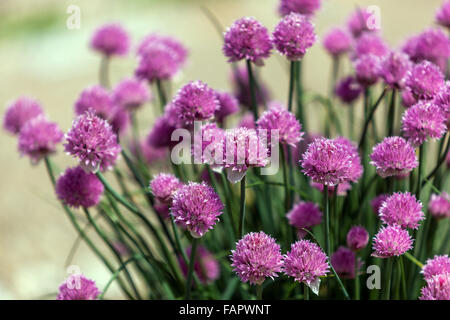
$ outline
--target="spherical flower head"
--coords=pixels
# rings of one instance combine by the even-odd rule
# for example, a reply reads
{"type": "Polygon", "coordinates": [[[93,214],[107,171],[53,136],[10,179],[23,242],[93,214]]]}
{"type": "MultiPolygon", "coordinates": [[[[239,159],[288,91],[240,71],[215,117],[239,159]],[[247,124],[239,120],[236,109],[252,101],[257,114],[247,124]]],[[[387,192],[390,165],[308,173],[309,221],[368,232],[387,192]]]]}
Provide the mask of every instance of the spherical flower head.
{"type": "Polygon", "coordinates": [[[390,195],[388,194],[380,194],[371,200],[371,206],[374,213],[378,216],[379,212],[379,208],[380,209],[382,205],[390,195]]]}
{"type": "Polygon", "coordinates": [[[406,108],[408,108],[412,106],[418,102],[418,101],[414,96],[409,88],[404,88],[402,91],[401,97],[403,106],[406,108]]]}
{"type": "Polygon", "coordinates": [[[215,112],[215,116],[216,120],[220,123],[223,123],[224,119],[228,116],[235,113],[239,110],[239,103],[237,99],[233,96],[230,94],[226,92],[216,92],[216,96],[219,103],[219,107],[215,112]]]}
{"type": "MultiPolygon", "coordinates": [[[[196,253],[196,256],[194,264],[194,271],[202,284],[208,284],[218,279],[220,274],[220,266],[216,258],[206,248],[202,246],[198,246],[196,253]]],[[[179,261],[181,269],[184,275],[187,276],[188,272],[188,267],[184,261],[180,256],[179,261]]],[[[185,251],[186,251],[186,256],[190,258],[191,252],[191,247],[187,247],[185,251]]]]}
{"type": "MultiPolygon", "coordinates": [[[[332,265],[336,272],[341,278],[348,279],[355,279],[355,263],[356,261],[355,252],[346,247],[340,246],[331,256],[330,260],[332,265]]],[[[358,260],[358,272],[362,263],[358,260]]]]}
{"type": "Polygon", "coordinates": [[[151,99],[150,93],[146,85],[141,81],[134,78],[123,79],[114,89],[113,94],[113,100],[115,104],[121,107],[126,110],[130,111],[134,111],[151,99]]]}
{"type": "Polygon", "coordinates": [[[170,211],[176,223],[189,231],[193,237],[197,238],[201,237],[212,228],[218,221],[224,207],[219,197],[212,187],[204,183],[189,182],[189,184],[183,186],[174,193],[172,199],[172,205],[170,211]]]}
{"type": "MultiPolygon", "coordinates": [[[[337,191],[336,195],[339,196],[345,196],[347,193],[351,188],[352,187],[350,183],[346,181],[344,181],[344,182],[337,185],[337,191]]],[[[323,184],[312,181],[310,181],[310,186],[322,192],[324,192],[324,186],[323,184]]],[[[336,186],[329,186],[328,189],[328,195],[330,198],[334,196],[334,193],[336,186]]]]}
{"type": "Polygon", "coordinates": [[[242,282],[248,282],[254,285],[261,285],[267,277],[273,278],[279,276],[276,274],[280,272],[283,264],[283,257],[280,250],[280,246],[275,241],[275,239],[261,231],[257,233],[252,232],[247,234],[240,240],[236,243],[236,249],[231,251],[231,258],[233,270],[238,275],[242,282]]]}
{"type": "Polygon", "coordinates": [[[373,251],[372,256],[380,258],[388,258],[394,256],[398,256],[402,255],[408,251],[412,248],[413,241],[410,236],[406,230],[397,225],[382,227],[379,231],[375,236],[373,240],[373,251]]]}
{"type": "Polygon", "coordinates": [[[58,198],[65,204],[71,207],[76,208],[82,207],[87,208],[97,205],[104,190],[103,184],[99,180],[95,174],[85,172],[81,167],[78,166],[73,168],[68,168],[58,179],[55,187],[58,198]]]}
{"type": "Polygon", "coordinates": [[[225,137],[225,131],[218,127],[216,123],[209,123],[202,126],[200,130],[195,134],[194,139],[194,143],[192,149],[194,157],[194,161],[197,163],[207,163],[212,167],[221,166],[223,161],[223,144],[225,137]]]}
{"type": "Polygon", "coordinates": [[[267,146],[267,136],[257,133],[256,130],[242,127],[226,131],[223,147],[224,163],[224,167],[227,168],[227,177],[231,182],[235,183],[241,180],[245,175],[248,168],[253,167],[265,167],[269,162],[269,150],[267,146]]]}
{"type": "Polygon", "coordinates": [[[186,62],[188,55],[188,51],[184,45],[179,41],[173,37],[161,35],[157,33],[151,33],[144,38],[139,45],[137,49],[138,55],[144,55],[147,51],[156,46],[163,46],[167,48],[167,53],[172,55],[179,68],[186,62]]]}
{"type": "Polygon", "coordinates": [[[303,236],[307,233],[302,228],[309,229],[316,225],[320,224],[322,221],[322,213],[319,208],[318,205],[313,202],[307,202],[301,201],[295,205],[288,213],[286,216],[289,222],[289,224],[297,228],[300,236],[303,236]]]}
{"type": "Polygon", "coordinates": [[[450,1],[446,0],[442,5],[437,11],[435,17],[436,20],[438,24],[447,28],[450,28],[450,1]]]}
{"type": "Polygon", "coordinates": [[[355,226],[351,227],[351,228],[347,234],[346,241],[347,239],[347,245],[351,250],[356,251],[360,250],[366,247],[367,244],[369,240],[369,234],[365,228],[361,226],[357,225],[359,226],[355,226]]]}
{"type": "Polygon", "coordinates": [[[280,0],[279,13],[283,16],[289,15],[291,13],[295,13],[304,15],[309,16],[313,15],[321,6],[321,0],[280,0]]]}
{"type": "Polygon", "coordinates": [[[229,62],[239,61],[245,59],[253,62],[258,65],[263,64],[263,59],[268,58],[270,55],[272,47],[272,43],[267,29],[253,17],[245,17],[235,21],[227,30],[224,35],[224,40],[223,51],[229,62]]]}
{"type": "Polygon", "coordinates": [[[27,155],[31,160],[32,164],[36,164],[43,158],[55,152],[57,144],[59,144],[62,140],[64,135],[57,124],[49,121],[42,115],[41,115],[25,123],[19,134],[18,143],[18,148],[21,155],[27,155]]]}
{"type": "Polygon", "coordinates": [[[171,136],[174,130],[181,127],[181,122],[176,111],[176,107],[172,104],[170,104],[165,107],[165,111],[162,117],[157,118],[152,129],[147,137],[147,143],[157,148],[173,147],[177,142],[171,140],[171,136]]]}
{"type": "Polygon", "coordinates": [[[126,132],[130,126],[131,122],[131,117],[130,113],[126,110],[121,108],[116,108],[116,110],[111,119],[108,119],[108,121],[111,125],[114,133],[119,136],[120,136],[126,132]]]}
{"type": "Polygon", "coordinates": [[[359,57],[358,59],[354,61],[353,66],[354,64],[355,73],[357,81],[364,87],[368,87],[375,84],[378,80],[381,73],[381,60],[379,57],[372,54],[368,54],[359,57]]]}
{"type": "Polygon", "coordinates": [[[445,85],[433,100],[434,104],[436,104],[440,109],[446,120],[447,127],[450,128],[450,81],[446,81],[445,85]]]}
{"type": "Polygon", "coordinates": [[[347,26],[355,38],[359,37],[363,34],[367,32],[373,32],[378,30],[376,24],[370,22],[375,18],[372,14],[368,9],[364,8],[359,8],[353,12],[350,16],[347,21],[347,26]]]}
{"type": "Polygon", "coordinates": [[[351,35],[347,30],[340,28],[333,28],[325,35],[323,41],[323,45],[325,49],[331,56],[336,57],[340,56],[340,55],[344,54],[350,50],[353,44],[353,39],[351,35]]]}
{"type": "Polygon", "coordinates": [[[405,136],[412,145],[416,147],[419,146],[430,138],[433,139],[439,139],[447,131],[446,120],[440,108],[434,102],[420,101],[419,102],[405,111],[402,118],[402,130],[405,136]]]}
{"type": "Polygon", "coordinates": [[[362,35],[357,40],[355,46],[354,53],[356,57],[361,57],[361,56],[370,54],[376,56],[380,58],[384,58],[389,52],[389,48],[388,47],[381,37],[376,34],[367,33],[362,35]]]}
{"type": "Polygon", "coordinates": [[[4,129],[13,134],[18,134],[23,126],[29,121],[34,118],[38,117],[39,115],[43,115],[43,111],[40,104],[36,101],[30,98],[24,97],[20,97],[9,105],[5,113],[3,125],[4,129]]]}
{"type": "Polygon", "coordinates": [[[387,137],[381,142],[373,147],[373,151],[370,156],[371,162],[369,163],[375,167],[378,175],[384,178],[391,176],[402,176],[408,173],[418,166],[418,162],[415,151],[411,144],[403,138],[395,136],[396,137],[387,137]]]}
{"type": "Polygon", "coordinates": [[[315,33],[313,24],[309,21],[307,17],[297,13],[291,13],[284,17],[275,28],[272,36],[274,45],[280,54],[286,56],[287,60],[295,61],[300,60],[306,53],[309,48],[316,42],[317,38],[315,33]]]}
{"type": "Polygon", "coordinates": [[[435,194],[432,194],[429,202],[428,207],[430,213],[433,217],[437,219],[446,218],[450,218],[450,196],[447,192],[443,192],[439,195],[435,194]]]}
{"type": "Polygon", "coordinates": [[[117,137],[109,123],[105,120],[98,117],[91,112],[88,112],[77,117],[72,124],[71,129],[65,134],[66,143],[64,146],[67,153],[78,159],[80,165],[85,171],[94,173],[99,170],[104,171],[112,168],[121,150],[121,148],[117,141],[117,137]]]}
{"type": "Polygon", "coordinates": [[[414,65],[408,73],[406,77],[405,83],[406,87],[410,90],[414,97],[419,100],[430,100],[434,98],[440,91],[444,86],[444,76],[437,66],[432,63],[428,61],[424,61],[420,63],[415,65],[414,65]]]}
{"type": "Polygon", "coordinates": [[[424,219],[424,215],[422,211],[422,203],[416,199],[416,197],[408,192],[402,193],[395,193],[386,199],[386,200],[379,209],[379,217],[385,224],[392,225],[397,225],[403,228],[408,228],[417,229],[419,226],[419,222],[424,219]]]}
{"type": "MultiPolygon", "coordinates": [[[[238,67],[232,71],[231,80],[233,88],[233,94],[238,100],[241,105],[248,107],[252,106],[252,101],[251,90],[249,84],[249,79],[247,67],[238,67]]],[[[256,101],[258,105],[262,104],[266,101],[270,100],[270,95],[268,89],[266,85],[261,78],[258,78],[258,87],[255,93],[256,101]]]]}
{"type": "Polygon", "coordinates": [[[286,275],[293,277],[295,281],[302,282],[309,286],[314,293],[318,295],[320,283],[320,276],[323,276],[327,274],[329,270],[329,266],[326,255],[318,245],[307,240],[301,240],[291,244],[291,249],[284,257],[284,263],[283,270],[286,275]]]}
{"type": "Polygon", "coordinates": [[[126,31],[118,24],[106,24],[97,29],[94,33],[91,39],[91,48],[107,56],[117,55],[122,56],[127,54],[130,46],[130,40],[128,35],[126,31]]]}
{"type": "Polygon", "coordinates": [[[338,137],[333,140],[339,144],[345,149],[345,153],[349,154],[351,158],[351,165],[349,168],[349,180],[352,182],[357,182],[362,175],[363,171],[363,168],[357,147],[353,142],[348,139],[344,137],[338,137]]]}
{"type": "Polygon", "coordinates": [[[186,125],[192,125],[194,121],[210,120],[214,115],[214,114],[220,107],[215,91],[206,84],[200,81],[195,81],[189,83],[180,89],[173,101],[173,104],[177,111],[180,119],[186,125]]]}
{"type": "Polygon", "coordinates": [[[302,129],[300,122],[296,119],[295,115],[277,103],[272,103],[267,111],[265,111],[257,121],[257,125],[258,129],[266,129],[269,136],[273,130],[278,130],[279,142],[283,144],[287,144],[293,146],[301,140],[304,133],[300,130],[302,129]]]}
{"type": "Polygon", "coordinates": [[[55,300],[96,300],[101,293],[101,292],[97,287],[95,282],[87,278],[80,274],[75,274],[70,276],[60,285],[58,294],[55,300]]]}
{"type": "Polygon", "coordinates": [[[417,39],[414,49],[413,54],[411,59],[415,62],[419,62],[427,60],[433,63],[439,67],[442,72],[445,72],[447,64],[447,60],[450,56],[450,41],[447,36],[445,32],[440,29],[436,28],[436,29],[429,28],[420,34],[417,39]]]}
{"type": "Polygon", "coordinates": [[[450,259],[448,255],[435,255],[432,259],[428,259],[423,267],[421,272],[427,281],[432,279],[432,277],[437,275],[442,274],[450,273],[450,259]]]}
{"type": "Polygon", "coordinates": [[[94,85],[83,90],[75,104],[74,109],[77,116],[84,114],[91,109],[98,117],[108,120],[112,118],[116,111],[116,106],[113,102],[111,95],[104,87],[98,85],[94,85]]]}
{"type": "Polygon", "coordinates": [[[443,274],[436,275],[427,281],[427,285],[420,290],[422,295],[418,298],[421,300],[450,300],[450,273],[445,273],[443,274]]]}
{"type": "Polygon", "coordinates": [[[339,81],[336,86],[335,91],[336,96],[344,103],[349,104],[353,103],[360,95],[361,94],[363,89],[353,76],[348,76],[339,81]]]}
{"type": "Polygon", "coordinates": [[[330,139],[322,138],[318,138],[309,145],[307,151],[304,153],[303,158],[300,162],[303,168],[303,172],[314,181],[329,186],[333,186],[349,180],[351,175],[352,156],[342,144],[330,139]]]}
{"type": "Polygon", "coordinates": [[[412,63],[409,58],[409,56],[404,53],[392,51],[381,63],[381,75],[385,83],[391,87],[397,89],[401,89],[404,87],[406,75],[412,67],[412,63]]]}
{"type": "Polygon", "coordinates": [[[180,188],[183,186],[183,183],[177,178],[174,175],[165,173],[158,173],[150,182],[150,188],[154,196],[160,201],[164,203],[171,203],[173,194],[180,188]]]}

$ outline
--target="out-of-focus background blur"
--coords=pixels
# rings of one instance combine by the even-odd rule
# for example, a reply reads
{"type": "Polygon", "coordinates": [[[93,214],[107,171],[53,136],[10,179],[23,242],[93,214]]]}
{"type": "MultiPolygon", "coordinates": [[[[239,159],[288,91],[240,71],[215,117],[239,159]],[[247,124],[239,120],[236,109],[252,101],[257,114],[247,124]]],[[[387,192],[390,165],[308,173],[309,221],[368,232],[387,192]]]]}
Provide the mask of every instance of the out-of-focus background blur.
{"type": "MultiPolygon", "coordinates": [[[[79,0],[1,0],[0,5],[0,102],[2,115],[9,101],[23,95],[35,97],[41,102],[50,119],[58,122],[63,130],[67,131],[73,118],[73,104],[82,89],[97,82],[100,57],[88,48],[90,36],[95,28],[106,22],[120,22],[130,33],[134,47],[143,36],[154,31],[174,36],[183,41],[190,51],[189,63],[175,81],[174,90],[191,79],[200,79],[217,89],[229,89],[229,66],[221,51],[221,39],[200,8],[206,5],[226,27],[239,17],[252,15],[272,31],[279,19],[277,12],[278,0],[132,0],[128,1],[106,0],[83,1],[79,0]],[[81,29],[69,30],[65,24],[69,14],[65,12],[70,4],[81,8],[81,29]]],[[[76,233],[55,199],[43,164],[33,167],[27,158],[20,158],[17,152],[16,139],[2,131],[0,135],[1,150],[0,158],[0,299],[29,299],[47,297],[53,298],[58,286],[67,275],[64,265],[69,251],[76,238],[76,233]]],[[[323,0],[322,7],[314,19],[319,38],[332,26],[344,24],[349,14],[358,6],[378,5],[381,10],[382,35],[392,47],[397,48],[406,36],[416,33],[433,24],[436,9],[442,0],[323,0]]],[[[306,89],[326,93],[329,86],[330,60],[318,42],[306,55],[304,80],[306,89]]],[[[275,99],[285,101],[288,76],[282,59],[275,52],[260,72],[275,99]]],[[[109,279],[110,274],[85,246],[81,245],[73,260],[85,275],[96,280],[101,289],[109,279]]],[[[123,77],[130,76],[136,65],[134,50],[127,57],[114,59],[111,65],[111,76],[113,84],[123,77]]],[[[62,153],[60,148],[56,160],[61,168],[75,163],[72,159],[62,153]]],[[[153,115],[149,106],[142,113],[143,130],[148,130],[153,115]]],[[[120,292],[114,287],[108,295],[121,298],[120,292]]],[[[312,120],[321,114],[308,114],[312,120]]]]}

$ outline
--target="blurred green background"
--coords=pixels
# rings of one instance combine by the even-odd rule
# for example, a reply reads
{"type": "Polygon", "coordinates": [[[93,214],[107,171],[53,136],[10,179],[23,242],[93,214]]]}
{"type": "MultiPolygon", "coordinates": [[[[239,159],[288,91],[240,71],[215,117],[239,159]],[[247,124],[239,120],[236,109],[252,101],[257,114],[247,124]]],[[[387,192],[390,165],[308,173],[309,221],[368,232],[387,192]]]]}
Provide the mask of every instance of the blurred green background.
{"type": "MultiPolygon", "coordinates": [[[[58,122],[63,130],[67,131],[73,118],[73,104],[84,87],[96,83],[100,58],[88,48],[89,37],[95,28],[106,22],[120,22],[130,33],[134,47],[143,36],[154,31],[174,36],[183,41],[190,51],[189,63],[174,83],[174,90],[189,80],[200,79],[217,89],[229,89],[229,66],[221,52],[221,39],[201,10],[204,5],[213,12],[224,26],[230,25],[235,19],[249,15],[255,17],[272,31],[279,18],[276,12],[278,0],[132,0],[128,1],[108,0],[75,1],[55,0],[0,0],[0,72],[1,78],[0,101],[3,112],[9,102],[22,94],[37,98],[42,104],[50,119],[58,122]],[[72,4],[81,7],[81,29],[71,31],[66,27],[67,7],[72,4]]],[[[0,299],[32,299],[54,293],[67,274],[63,264],[76,237],[75,232],[55,199],[43,165],[32,167],[27,158],[20,158],[17,152],[16,139],[3,131],[0,135],[1,150],[0,159],[0,299]]],[[[435,11],[442,0],[323,0],[322,7],[314,19],[319,38],[333,25],[342,25],[356,6],[378,5],[381,10],[382,35],[393,48],[398,47],[406,36],[416,33],[433,24],[435,11]]],[[[307,90],[327,93],[329,84],[330,60],[318,42],[306,55],[304,80],[307,90]]],[[[275,52],[260,71],[262,77],[269,85],[273,98],[285,101],[288,78],[285,62],[275,52]]],[[[73,261],[85,275],[96,280],[101,289],[111,275],[82,244],[73,261]]],[[[134,50],[127,57],[113,60],[111,67],[112,84],[132,73],[136,64],[134,50]]],[[[152,122],[153,115],[151,107],[142,112],[142,129],[147,131],[152,122]]],[[[61,166],[73,165],[74,161],[60,151],[56,159],[61,166]]],[[[311,123],[322,116],[321,111],[307,114],[311,123]]],[[[113,287],[108,296],[121,298],[120,292],[113,287]]]]}

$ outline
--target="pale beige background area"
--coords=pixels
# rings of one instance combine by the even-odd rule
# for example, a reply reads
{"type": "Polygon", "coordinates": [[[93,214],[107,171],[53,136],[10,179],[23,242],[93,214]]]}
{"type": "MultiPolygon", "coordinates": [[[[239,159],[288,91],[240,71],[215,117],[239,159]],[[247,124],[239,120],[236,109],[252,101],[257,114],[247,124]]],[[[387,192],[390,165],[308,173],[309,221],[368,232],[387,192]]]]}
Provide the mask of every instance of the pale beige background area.
{"type": "MultiPolygon", "coordinates": [[[[143,1],[123,1],[101,0],[86,1],[38,0],[0,0],[0,79],[0,110],[2,115],[8,101],[24,94],[33,96],[40,100],[50,118],[58,122],[65,132],[70,125],[73,115],[73,103],[82,89],[88,85],[96,83],[99,57],[88,49],[87,43],[94,28],[104,22],[119,21],[130,33],[134,44],[148,32],[157,31],[175,36],[183,40],[190,51],[189,64],[176,80],[174,89],[189,80],[200,79],[219,89],[228,89],[229,67],[221,52],[221,40],[200,9],[200,5],[207,5],[225,26],[237,18],[248,15],[254,16],[272,30],[279,19],[275,11],[278,0],[267,0],[143,1]],[[70,3],[81,7],[81,30],[66,29],[66,8],[70,3]],[[22,27],[34,21],[40,23],[38,27],[22,27]],[[45,28],[47,18],[53,21],[45,28]]],[[[64,262],[76,234],[54,197],[43,164],[32,167],[27,158],[20,158],[16,150],[16,139],[1,131],[0,136],[0,262],[0,299],[31,299],[56,292],[58,284],[65,278],[64,262]]],[[[433,24],[436,7],[440,4],[441,0],[323,0],[323,7],[314,19],[319,37],[332,26],[343,23],[356,6],[378,5],[381,9],[382,34],[391,46],[397,47],[403,38],[433,24]]],[[[315,44],[305,59],[305,86],[311,90],[327,93],[330,62],[320,44],[315,44]]],[[[286,100],[287,76],[282,59],[274,54],[261,71],[262,76],[270,85],[274,97],[279,100],[286,100]]],[[[111,276],[83,245],[73,260],[88,277],[95,278],[101,289],[111,276]]],[[[136,64],[133,53],[124,58],[114,60],[111,66],[113,82],[131,74],[136,64]]],[[[142,112],[142,127],[146,131],[151,123],[152,115],[151,106],[142,112]]],[[[62,168],[75,162],[60,152],[56,159],[62,168]]],[[[122,297],[116,288],[111,291],[110,297],[122,297]]],[[[321,115],[309,114],[310,119],[321,115]]]]}

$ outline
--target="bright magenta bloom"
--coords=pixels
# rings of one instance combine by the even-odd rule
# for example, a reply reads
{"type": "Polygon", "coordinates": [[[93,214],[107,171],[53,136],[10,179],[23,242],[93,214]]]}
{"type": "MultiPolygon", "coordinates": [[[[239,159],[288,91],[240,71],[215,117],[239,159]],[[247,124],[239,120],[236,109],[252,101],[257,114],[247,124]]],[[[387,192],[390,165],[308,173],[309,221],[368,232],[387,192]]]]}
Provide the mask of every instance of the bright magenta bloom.
{"type": "Polygon", "coordinates": [[[397,225],[392,226],[382,227],[379,231],[375,236],[373,240],[373,251],[372,256],[380,258],[388,258],[394,256],[399,256],[410,250],[412,247],[413,241],[407,231],[403,229],[397,225]]]}
{"type": "Polygon", "coordinates": [[[447,130],[446,119],[440,108],[432,102],[420,101],[419,102],[406,110],[403,115],[402,120],[402,130],[405,136],[412,145],[416,147],[419,146],[430,138],[433,139],[440,139],[444,135],[447,130]]]}
{"type": "Polygon", "coordinates": [[[104,190],[103,184],[99,180],[95,174],[85,172],[81,167],[78,166],[73,168],[68,168],[58,179],[55,187],[58,198],[67,205],[76,208],[81,207],[88,208],[97,205],[104,190]]]}
{"type": "Polygon", "coordinates": [[[75,104],[74,109],[77,116],[84,114],[88,111],[91,110],[99,117],[106,120],[111,120],[116,112],[117,107],[113,102],[111,95],[104,87],[98,85],[94,85],[83,90],[75,104]]]}
{"type": "Polygon", "coordinates": [[[150,181],[150,188],[154,196],[161,202],[170,204],[172,201],[173,194],[180,188],[183,186],[183,183],[177,178],[174,175],[165,173],[160,173],[154,176],[153,180],[150,181]]]}
{"type": "Polygon", "coordinates": [[[177,142],[171,141],[171,136],[174,130],[182,126],[181,120],[179,119],[178,114],[176,108],[173,104],[170,104],[165,107],[165,111],[162,117],[157,118],[147,138],[147,143],[157,148],[173,147],[177,142]]]}
{"type": "Polygon", "coordinates": [[[365,228],[361,226],[357,225],[359,226],[355,226],[351,227],[351,228],[347,234],[346,241],[347,241],[347,245],[351,250],[356,251],[360,250],[366,247],[367,244],[369,240],[369,234],[365,228]]]}
{"type": "Polygon", "coordinates": [[[433,102],[440,108],[443,115],[446,120],[447,127],[450,128],[450,83],[448,80],[445,85],[437,95],[434,99],[433,102]]]}
{"type": "MultiPolygon", "coordinates": [[[[220,267],[219,263],[215,257],[203,246],[199,245],[196,252],[196,256],[194,264],[194,271],[195,273],[203,284],[208,284],[218,279],[220,275],[220,267]]],[[[188,266],[185,264],[183,258],[179,257],[179,261],[181,269],[184,275],[187,276],[188,270],[188,266]]],[[[191,252],[191,248],[190,246],[186,248],[186,256],[190,258],[191,252]]]]}
{"type": "Polygon", "coordinates": [[[351,165],[349,168],[349,181],[356,183],[362,175],[363,171],[363,168],[357,147],[353,142],[348,139],[344,137],[338,137],[334,139],[335,142],[340,144],[345,150],[346,153],[350,155],[351,159],[351,165]]]}
{"type": "Polygon", "coordinates": [[[336,57],[346,53],[351,49],[353,43],[353,39],[351,34],[347,30],[340,28],[333,28],[325,35],[323,41],[323,45],[326,50],[331,56],[336,57]]]}
{"type": "Polygon", "coordinates": [[[424,61],[419,64],[413,66],[413,67],[408,73],[405,84],[406,86],[411,92],[416,99],[422,100],[429,100],[434,98],[441,90],[444,86],[444,76],[438,67],[432,63],[428,61],[424,61]]]}
{"type": "Polygon", "coordinates": [[[303,15],[295,13],[291,13],[284,17],[275,28],[273,35],[273,43],[280,54],[286,56],[287,59],[292,61],[299,60],[305,55],[307,51],[316,41],[316,37],[312,23],[303,15]]]}
{"type": "Polygon", "coordinates": [[[381,75],[385,83],[391,87],[397,89],[401,89],[404,87],[406,76],[409,71],[412,67],[412,63],[409,59],[408,55],[404,53],[392,51],[389,55],[386,56],[381,65],[381,75]]]}
{"type": "Polygon", "coordinates": [[[290,14],[292,12],[309,16],[313,15],[321,6],[321,0],[280,0],[279,13],[284,16],[290,14]]]}
{"type": "Polygon", "coordinates": [[[194,161],[198,163],[206,163],[214,167],[221,167],[223,162],[223,145],[225,137],[225,131],[217,126],[216,123],[209,123],[205,125],[202,125],[201,129],[194,137],[194,144],[192,148],[193,149],[194,161]]]}
{"type": "Polygon", "coordinates": [[[403,228],[417,229],[419,226],[419,222],[424,219],[424,215],[422,211],[422,203],[416,199],[415,195],[411,194],[408,191],[403,193],[395,193],[386,199],[386,200],[379,209],[379,218],[385,223],[389,225],[397,225],[403,228]]]}
{"type": "Polygon", "coordinates": [[[408,108],[417,103],[418,101],[414,96],[409,88],[404,88],[402,91],[401,97],[402,99],[402,103],[405,108],[408,108]]]}
{"type": "Polygon", "coordinates": [[[378,80],[380,76],[381,72],[381,60],[379,57],[372,54],[366,54],[368,55],[363,55],[353,62],[356,78],[359,83],[364,87],[368,87],[375,84],[378,80]]]}
{"type": "Polygon", "coordinates": [[[142,105],[151,99],[150,93],[145,83],[133,78],[123,79],[114,89],[113,94],[113,100],[115,104],[121,107],[126,110],[133,111],[137,109],[142,105]]]}
{"type": "Polygon", "coordinates": [[[362,91],[362,87],[361,86],[352,75],[344,78],[338,82],[335,89],[335,93],[343,103],[350,104],[356,100],[360,95],[362,91]]]}
{"type": "Polygon", "coordinates": [[[34,118],[40,115],[43,115],[43,111],[40,104],[36,101],[30,98],[26,97],[20,97],[9,105],[5,113],[3,125],[4,129],[13,134],[18,134],[25,123],[34,118]]]}
{"type": "Polygon", "coordinates": [[[273,278],[278,276],[277,273],[281,272],[283,261],[283,257],[280,251],[280,247],[275,241],[275,239],[261,231],[257,233],[252,232],[247,234],[240,240],[236,243],[236,249],[231,251],[231,258],[233,270],[238,275],[242,282],[248,282],[254,285],[261,285],[267,277],[273,278]]]}
{"type": "Polygon", "coordinates": [[[322,221],[322,213],[319,208],[318,205],[313,202],[308,202],[300,201],[288,212],[286,216],[289,222],[289,224],[297,228],[298,234],[301,239],[307,234],[302,228],[309,229],[316,225],[320,224],[322,221]]]}
{"type": "Polygon", "coordinates": [[[66,143],[64,146],[67,153],[77,158],[82,168],[87,171],[95,173],[99,170],[104,171],[112,168],[121,150],[120,146],[117,142],[117,137],[112,128],[106,121],[91,113],[91,111],[77,117],[73,122],[72,127],[65,135],[66,143]]]}
{"type": "Polygon", "coordinates": [[[420,300],[450,300],[450,273],[443,273],[445,274],[440,274],[433,277],[427,281],[427,285],[421,289],[422,296],[419,297],[420,300]]]}
{"type": "Polygon", "coordinates": [[[106,24],[97,29],[92,37],[90,45],[94,50],[98,51],[107,56],[118,55],[122,56],[127,54],[130,46],[130,40],[128,35],[126,31],[118,24],[106,24]]]}
{"type": "Polygon", "coordinates": [[[80,274],[76,274],[68,277],[64,282],[59,288],[59,292],[55,300],[96,300],[101,293],[97,287],[94,281],[87,278],[80,274]]]}
{"type": "Polygon", "coordinates": [[[27,121],[20,131],[18,142],[18,147],[20,154],[29,156],[33,164],[37,164],[41,159],[55,152],[56,150],[56,145],[62,141],[64,135],[57,124],[49,121],[42,115],[27,121]]]}
{"type": "Polygon", "coordinates": [[[300,240],[291,245],[291,249],[284,257],[284,263],[283,270],[286,275],[293,277],[295,281],[302,282],[309,286],[314,293],[318,296],[320,283],[320,276],[323,276],[327,274],[329,270],[329,266],[326,255],[318,245],[307,240],[300,240]]]}
{"type": "Polygon", "coordinates": [[[372,154],[370,156],[371,161],[370,164],[376,167],[376,170],[379,175],[384,178],[391,176],[403,176],[418,166],[418,163],[414,148],[404,139],[400,137],[387,137],[380,143],[374,146],[372,154]]]}
{"type": "Polygon", "coordinates": [[[450,219],[450,196],[447,192],[443,192],[439,195],[435,194],[432,194],[429,202],[428,207],[430,213],[434,218],[439,219],[449,217],[450,219]]]}
{"type": "Polygon", "coordinates": [[[376,56],[382,59],[389,53],[389,49],[383,40],[379,35],[371,33],[367,33],[360,36],[356,41],[354,52],[356,57],[361,57],[368,54],[376,56]]]}
{"type": "Polygon", "coordinates": [[[263,64],[263,59],[268,58],[272,48],[272,44],[269,33],[265,27],[253,17],[245,17],[235,21],[225,32],[224,39],[223,51],[229,62],[239,61],[244,59],[249,60],[258,65],[263,64]]]}
{"type": "Polygon", "coordinates": [[[185,63],[188,56],[188,51],[181,42],[174,38],[169,36],[165,36],[155,33],[151,33],[144,38],[139,45],[138,50],[138,55],[145,56],[148,51],[152,51],[153,48],[158,47],[165,48],[167,55],[171,55],[179,68],[185,63]]]}
{"type": "Polygon", "coordinates": [[[435,255],[432,259],[428,259],[421,272],[424,276],[425,280],[430,280],[434,276],[441,274],[450,273],[450,259],[448,255],[435,255]]]}
{"type": "Polygon", "coordinates": [[[358,9],[353,12],[350,16],[347,21],[347,26],[355,38],[359,37],[366,32],[373,32],[378,30],[376,25],[371,23],[374,18],[370,12],[365,8],[358,9]]]}
{"type": "Polygon", "coordinates": [[[436,13],[436,16],[435,16],[437,23],[447,28],[450,28],[450,1],[446,0],[438,10],[436,13]]]}
{"type": "MultiPolygon", "coordinates": [[[[333,267],[340,277],[346,279],[355,279],[355,265],[356,259],[355,252],[341,245],[331,256],[330,260],[333,267]]],[[[358,274],[362,263],[358,260],[358,274]]]]}
{"type": "Polygon", "coordinates": [[[255,122],[253,113],[249,112],[248,112],[244,114],[239,122],[237,127],[240,128],[252,129],[256,129],[256,124],[255,122]]]}
{"type": "Polygon", "coordinates": [[[183,186],[176,191],[173,195],[172,205],[170,211],[176,223],[185,228],[190,232],[193,237],[199,238],[205,235],[218,221],[224,207],[219,197],[213,188],[204,183],[189,182],[188,184],[183,186]]]}

